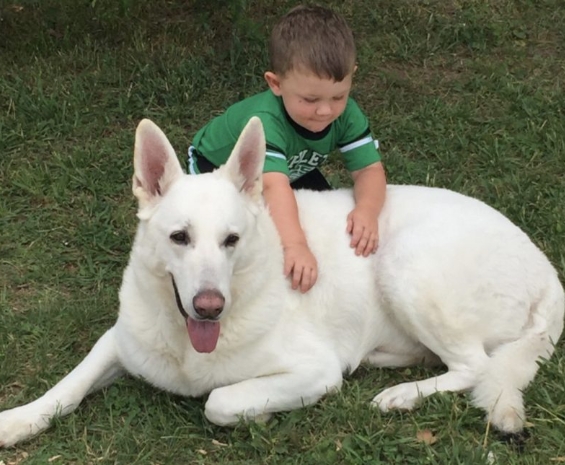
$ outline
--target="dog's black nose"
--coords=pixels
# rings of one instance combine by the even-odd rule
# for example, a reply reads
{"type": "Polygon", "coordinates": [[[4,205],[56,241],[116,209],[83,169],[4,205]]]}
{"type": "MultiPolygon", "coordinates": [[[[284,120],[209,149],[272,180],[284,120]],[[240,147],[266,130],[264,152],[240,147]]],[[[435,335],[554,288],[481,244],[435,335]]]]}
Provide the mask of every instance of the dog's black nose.
{"type": "Polygon", "coordinates": [[[193,299],[193,307],[196,313],[201,317],[205,319],[215,319],[222,313],[225,302],[225,297],[217,290],[211,289],[198,292],[193,299]]]}

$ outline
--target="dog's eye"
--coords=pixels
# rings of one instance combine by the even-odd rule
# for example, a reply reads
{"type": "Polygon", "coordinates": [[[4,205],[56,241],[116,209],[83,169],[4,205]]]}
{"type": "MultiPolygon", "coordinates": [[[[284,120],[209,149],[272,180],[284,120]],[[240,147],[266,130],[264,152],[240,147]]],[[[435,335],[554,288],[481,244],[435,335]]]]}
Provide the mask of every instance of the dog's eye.
{"type": "Polygon", "coordinates": [[[227,247],[234,247],[237,243],[239,240],[239,236],[236,234],[229,234],[225,240],[224,242],[224,246],[227,247]]]}
{"type": "Polygon", "coordinates": [[[186,231],[176,231],[170,235],[170,239],[175,243],[181,245],[187,245],[190,241],[190,239],[186,231]]]}

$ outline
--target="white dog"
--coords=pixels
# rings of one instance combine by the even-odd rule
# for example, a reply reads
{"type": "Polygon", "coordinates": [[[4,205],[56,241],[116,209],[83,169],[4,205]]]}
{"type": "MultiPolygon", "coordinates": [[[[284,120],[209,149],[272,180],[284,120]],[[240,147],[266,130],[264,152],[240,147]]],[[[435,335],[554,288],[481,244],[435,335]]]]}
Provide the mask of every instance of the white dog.
{"type": "Polygon", "coordinates": [[[318,282],[306,295],[292,290],[283,275],[283,257],[278,235],[261,196],[265,141],[260,121],[256,117],[249,122],[227,164],[213,173],[196,176],[185,175],[167,138],[150,120],[141,121],[136,132],[133,191],[139,202],[139,226],[120,293],[120,310],[117,322],[99,340],[83,362],[43,396],[32,403],[0,413],[0,445],[9,446],[47,429],[53,416],[71,413],[86,395],[106,385],[126,371],[165,390],[188,397],[210,393],[204,415],[216,425],[232,425],[242,419],[265,419],[275,412],[299,408],[340,387],[344,371],[351,371],[364,361],[379,367],[405,366],[425,362],[443,362],[449,371],[434,378],[388,387],[371,401],[383,411],[396,408],[411,409],[419,399],[435,392],[470,390],[475,404],[484,409],[493,425],[504,432],[519,432],[525,423],[521,390],[534,378],[540,359],[550,357],[563,328],[564,292],[553,267],[522,231],[496,211],[478,201],[447,190],[412,186],[388,186],[386,203],[379,220],[380,244],[377,253],[368,258],[356,256],[350,247],[345,222],[354,201],[350,189],[323,193],[297,191],[301,222],[320,269],[318,282]]]}

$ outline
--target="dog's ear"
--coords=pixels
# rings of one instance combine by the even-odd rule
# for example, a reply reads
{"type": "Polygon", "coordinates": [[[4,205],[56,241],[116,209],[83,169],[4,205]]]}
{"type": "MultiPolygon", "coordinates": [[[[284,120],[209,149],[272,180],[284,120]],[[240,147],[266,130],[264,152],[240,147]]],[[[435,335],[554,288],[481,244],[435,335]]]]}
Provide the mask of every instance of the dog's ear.
{"type": "Polygon", "coordinates": [[[262,188],[262,173],[265,159],[266,147],[265,137],[261,120],[257,117],[252,117],[243,130],[231,154],[222,171],[224,171],[239,190],[245,192],[253,199],[258,200],[261,198],[262,188]]]}
{"type": "Polygon", "coordinates": [[[156,203],[160,197],[164,195],[173,182],[183,175],[183,172],[174,150],[166,136],[158,126],[148,119],[143,119],[139,124],[136,131],[134,155],[134,173],[132,190],[138,200],[140,211],[147,207],[156,203]]]}

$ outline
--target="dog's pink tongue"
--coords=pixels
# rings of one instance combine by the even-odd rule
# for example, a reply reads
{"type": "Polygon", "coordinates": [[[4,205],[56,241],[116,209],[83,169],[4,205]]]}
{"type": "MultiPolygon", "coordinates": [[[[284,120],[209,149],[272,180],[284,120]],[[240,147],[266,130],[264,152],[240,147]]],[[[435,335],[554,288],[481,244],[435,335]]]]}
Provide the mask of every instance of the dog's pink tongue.
{"type": "Polygon", "coordinates": [[[189,337],[194,348],[197,352],[204,353],[210,353],[215,349],[218,341],[220,330],[220,326],[219,322],[205,321],[196,321],[190,318],[187,318],[187,329],[189,337]]]}

